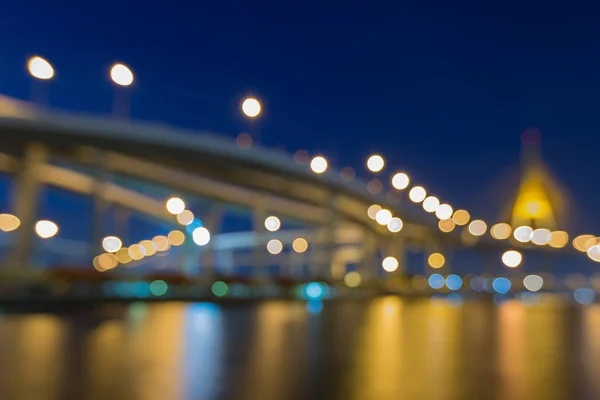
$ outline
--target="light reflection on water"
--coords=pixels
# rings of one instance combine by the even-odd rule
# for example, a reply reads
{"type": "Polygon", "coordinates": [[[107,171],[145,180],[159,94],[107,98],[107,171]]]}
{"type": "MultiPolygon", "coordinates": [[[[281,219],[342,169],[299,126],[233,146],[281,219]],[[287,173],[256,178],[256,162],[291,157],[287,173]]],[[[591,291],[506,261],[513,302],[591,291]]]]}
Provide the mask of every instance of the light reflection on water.
{"type": "Polygon", "coordinates": [[[406,299],[389,296],[369,301],[301,302],[279,301],[223,306],[210,303],[134,303],[128,306],[107,305],[90,310],[56,314],[4,314],[0,320],[0,399],[43,399],[298,399],[311,398],[344,399],[598,399],[600,393],[600,305],[574,308],[557,302],[529,305],[513,300],[504,301],[497,307],[493,303],[464,300],[449,302],[442,299],[406,299]]]}

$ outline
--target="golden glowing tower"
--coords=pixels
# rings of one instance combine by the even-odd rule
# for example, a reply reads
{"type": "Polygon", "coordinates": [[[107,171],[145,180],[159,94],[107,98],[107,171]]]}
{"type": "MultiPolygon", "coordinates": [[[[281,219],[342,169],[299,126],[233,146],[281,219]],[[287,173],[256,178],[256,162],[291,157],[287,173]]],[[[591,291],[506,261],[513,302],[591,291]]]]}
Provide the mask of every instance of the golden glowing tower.
{"type": "Polygon", "coordinates": [[[564,224],[563,217],[565,202],[563,192],[551,175],[547,167],[541,159],[539,152],[539,144],[541,136],[538,130],[533,127],[524,132],[521,138],[523,146],[522,153],[522,170],[519,190],[513,205],[511,215],[511,223],[513,227],[524,225],[528,225],[534,228],[542,228],[555,229],[559,226],[564,224]]]}

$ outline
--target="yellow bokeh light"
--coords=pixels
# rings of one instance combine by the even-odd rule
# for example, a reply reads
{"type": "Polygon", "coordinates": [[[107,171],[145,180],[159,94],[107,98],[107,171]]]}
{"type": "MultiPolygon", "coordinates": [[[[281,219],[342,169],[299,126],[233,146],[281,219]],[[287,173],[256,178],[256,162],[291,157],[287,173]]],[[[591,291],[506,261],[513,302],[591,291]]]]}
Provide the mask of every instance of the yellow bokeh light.
{"type": "Polygon", "coordinates": [[[97,257],[97,263],[99,267],[98,270],[102,269],[103,270],[109,270],[114,268],[118,265],[118,261],[116,256],[114,254],[110,253],[104,253],[97,257]]]}
{"type": "Polygon", "coordinates": [[[124,264],[131,262],[132,260],[131,256],[129,254],[129,249],[126,247],[121,247],[115,254],[119,263],[124,264]]]}
{"type": "Polygon", "coordinates": [[[409,192],[409,199],[415,203],[419,203],[423,201],[426,197],[426,191],[423,187],[419,186],[414,186],[409,192]]]}
{"type": "Polygon", "coordinates": [[[367,213],[369,217],[370,218],[374,220],[376,219],[377,212],[378,213],[382,208],[381,206],[377,204],[374,204],[368,207],[367,213]]]}
{"type": "Polygon", "coordinates": [[[563,231],[554,231],[551,233],[551,237],[549,243],[548,243],[550,247],[557,248],[561,248],[565,247],[568,243],[569,239],[569,236],[567,232],[563,231]]]}
{"type": "Polygon", "coordinates": [[[295,238],[292,244],[292,249],[298,253],[304,253],[308,248],[308,243],[306,239],[302,238],[295,238]]]}
{"type": "Polygon", "coordinates": [[[465,225],[469,222],[470,218],[470,214],[465,210],[458,210],[456,211],[455,211],[452,218],[456,225],[460,226],[464,226],[465,225]]]}
{"type": "Polygon", "coordinates": [[[20,221],[19,218],[11,214],[0,214],[0,230],[5,231],[3,232],[8,232],[16,230],[20,225],[20,221]]]}
{"type": "Polygon", "coordinates": [[[326,159],[322,156],[316,156],[311,160],[310,165],[311,170],[315,173],[319,174],[323,173],[327,170],[328,166],[328,163],[326,159]]]}
{"type": "Polygon", "coordinates": [[[492,237],[498,240],[504,240],[508,239],[511,235],[512,231],[512,229],[510,225],[506,223],[497,223],[491,227],[490,232],[492,237]]]}
{"type": "Polygon", "coordinates": [[[182,231],[176,230],[174,230],[169,233],[167,237],[169,241],[172,246],[179,246],[183,244],[185,240],[185,236],[182,231]]]}
{"type": "Polygon", "coordinates": [[[503,253],[502,257],[502,261],[507,267],[511,268],[515,268],[519,266],[521,264],[522,260],[522,255],[518,251],[512,250],[510,250],[503,253]]]}
{"type": "Polygon", "coordinates": [[[395,174],[392,179],[392,185],[395,189],[399,190],[403,190],[407,188],[410,182],[410,179],[406,173],[401,172],[395,174]]]}
{"type": "Polygon", "coordinates": [[[156,254],[157,250],[156,246],[153,241],[149,240],[144,240],[139,243],[144,249],[145,251],[145,256],[152,256],[156,254]]]}
{"type": "Polygon", "coordinates": [[[595,238],[593,237],[595,236],[586,234],[587,235],[582,235],[578,236],[573,239],[573,245],[575,249],[581,252],[585,252],[589,249],[585,247],[587,240],[595,238]]]}
{"type": "Polygon", "coordinates": [[[176,218],[178,222],[182,225],[186,226],[191,224],[194,220],[194,214],[189,210],[185,210],[178,214],[176,218]]]}
{"type": "Polygon", "coordinates": [[[128,252],[128,253],[132,260],[141,260],[146,255],[144,247],[138,244],[134,244],[129,247],[128,252]]]}
{"type": "Polygon", "coordinates": [[[487,229],[487,224],[482,220],[473,220],[469,225],[468,229],[470,233],[474,236],[480,236],[484,235],[487,229]]]}
{"type": "Polygon", "coordinates": [[[168,251],[171,245],[167,237],[166,236],[158,235],[159,236],[155,236],[152,240],[154,243],[156,247],[157,251],[168,251]]]}
{"type": "Polygon", "coordinates": [[[441,268],[444,266],[445,262],[445,257],[440,253],[432,253],[428,258],[428,262],[429,266],[436,269],[441,268]]]}
{"type": "Polygon", "coordinates": [[[352,271],[354,272],[348,272],[344,277],[344,282],[348,287],[353,288],[358,287],[360,284],[362,279],[360,274],[358,272],[352,271]]]}
{"type": "Polygon", "coordinates": [[[443,232],[447,233],[452,232],[455,228],[456,224],[455,223],[452,219],[443,219],[445,220],[440,220],[438,223],[438,228],[443,232]]]}
{"type": "Polygon", "coordinates": [[[247,98],[243,101],[242,106],[242,110],[245,115],[251,118],[257,117],[260,114],[261,110],[261,105],[259,101],[257,99],[253,98],[247,98]]]}
{"type": "Polygon", "coordinates": [[[379,172],[383,169],[385,165],[385,161],[384,160],[380,155],[376,154],[374,154],[369,157],[367,161],[367,168],[372,172],[379,172]]]}
{"type": "Polygon", "coordinates": [[[389,257],[384,258],[382,262],[382,266],[385,271],[389,272],[393,272],[397,270],[399,266],[399,264],[398,260],[394,257],[389,256],[389,257]]]}

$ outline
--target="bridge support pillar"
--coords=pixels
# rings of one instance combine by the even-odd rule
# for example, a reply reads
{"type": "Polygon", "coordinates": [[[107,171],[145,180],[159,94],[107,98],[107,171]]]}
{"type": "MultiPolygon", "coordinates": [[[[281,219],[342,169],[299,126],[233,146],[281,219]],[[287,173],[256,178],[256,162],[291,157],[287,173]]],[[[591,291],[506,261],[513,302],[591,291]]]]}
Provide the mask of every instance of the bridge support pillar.
{"type": "Polygon", "coordinates": [[[377,238],[375,232],[369,229],[365,229],[364,233],[364,237],[362,247],[362,259],[360,269],[361,274],[365,280],[371,280],[376,278],[378,265],[377,260],[377,238]]]}
{"type": "Polygon", "coordinates": [[[252,252],[252,266],[254,270],[254,277],[258,279],[265,279],[267,275],[265,254],[266,248],[267,232],[265,226],[265,220],[267,217],[266,198],[260,198],[253,207],[252,224],[254,236],[254,242],[252,252]]]}
{"type": "Polygon", "coordinates": [[[33,249],[34,235],[34,228],[36,220],[38,207],[38,199],[41,186],[39,178],[39,168],[40,164],[44,163],[48,157],[47,149],[42,145],[38,143],[31,143],[26,147],[20,168],[16,178],[13,201],[13,210],[15,215],[19,218],[21,223],[19,228],[15,233],[15,240],[13,248],[8,258],[8,263],[9,268],[28,267],[29,259],[33,249]]]}
{"type": "MultiPolygon", "coordinates": [[[[214,248],[213,242],[211,241],[205,246],[201,248],[200,259],[200,268],[204,270],[202,275],[214,276],[217,272],[217,255],[214,248]]],[[[208,215],[202,219],[203,225],[209,232],[213,238],[218,234],[220,230],[224,212],[222,207],[217,204],[210,206],[208,215]]]]}
{"type": "Polygon", "coordinates": [[[324,278],[343,279],[343,274],[339,277],[339,263],[337,263],[334,256],[336,251],[338,239],[337,235],[339,223],[339,216],[337,210],[337,196],[333,194],[329,198],[327,216],[321,229],[320,235],[322,238],[322,247],[323,256],[317,268],[316,275],[324,278]]]}
{"type": "Polygon", "coordinates": [[[395,274],[400,275],[406,275],[407,271],[407,260],[405,248],[404,239],[397,236],[393,236],[389,241],[385,256],[385,257],[390,256],[396,258],[398,262],[398,268],[395,274]]]}
{"type": "Polygon", "coordinates": [[[92,227],[92,240],[90,260],[103,252],[102,243],[106,227],[106,223],[109,206],[105,196],[106,187],[109,180],[109,173],[107,167],[107,153],[97,149],[93,151],[94,161],[94,165],[96,169],[94,172],[95,178],[93,190],[93,204],[92,227]]]}

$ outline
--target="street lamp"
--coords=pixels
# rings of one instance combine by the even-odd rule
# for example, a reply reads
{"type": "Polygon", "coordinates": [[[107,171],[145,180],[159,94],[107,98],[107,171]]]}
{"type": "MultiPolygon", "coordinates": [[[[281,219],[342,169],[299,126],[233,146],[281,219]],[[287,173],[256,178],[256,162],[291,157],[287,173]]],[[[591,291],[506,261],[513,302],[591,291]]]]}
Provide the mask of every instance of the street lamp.
{"type": "Polygon", "coordinates": [[[130,68],[121,63],[115,63],[110,70],[110,77],[112,81],[116,86],[113,108],[113,112],[116,117],[127,118],[130,106],[129,93],[126,89],[133,84],[134,76],[130,68]]]}
{"type": "Polygon", "coordinates": [[[45,103],[48,89],[44,84],[45,81],[49,81],[54,77],[55,73],[53,66],[45,59],[39,56],[35,56],[28,58],[27,67],[29,73],[32,78],[31,89],[31,100],[39,105],[45,103]]]}
{"type": "Polygon", "coordinates": [[[242,110],[244,114],[248,117],[253,118],[257,117],[260,114],[261,110],[261,105],[260,103],[257,99],[250,97],[244,100],[242,104],[242,110]]]}

